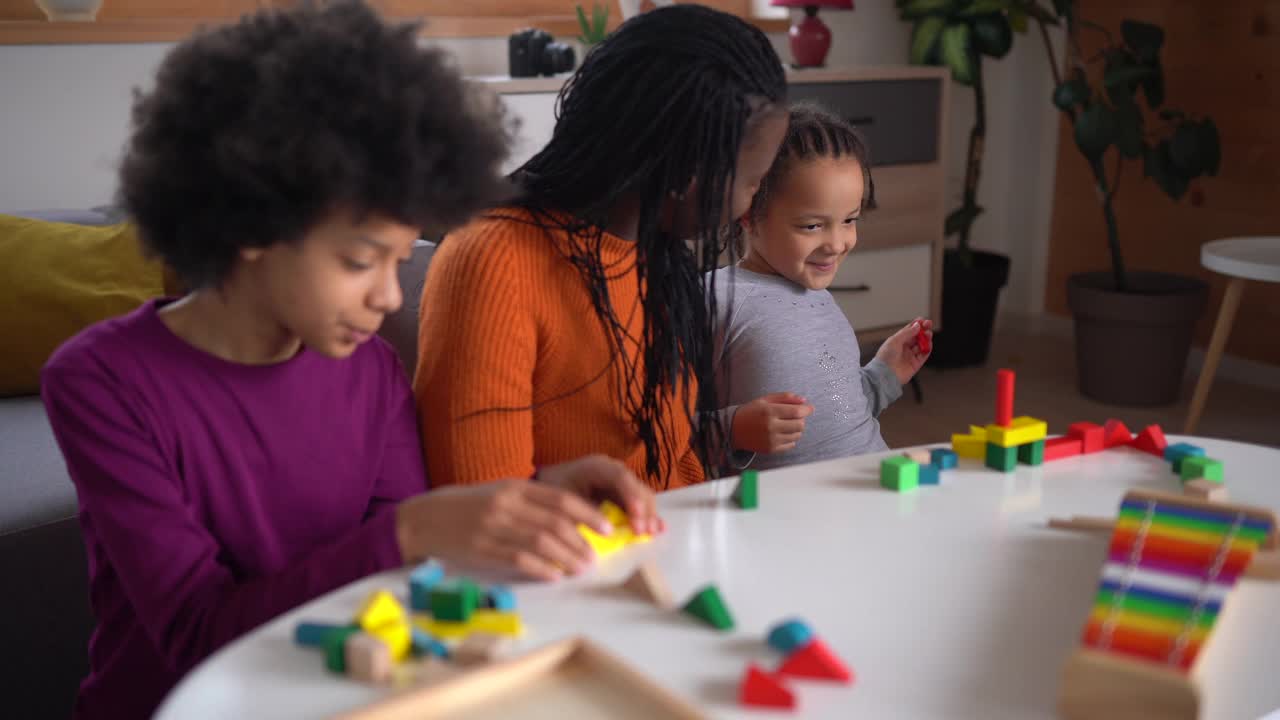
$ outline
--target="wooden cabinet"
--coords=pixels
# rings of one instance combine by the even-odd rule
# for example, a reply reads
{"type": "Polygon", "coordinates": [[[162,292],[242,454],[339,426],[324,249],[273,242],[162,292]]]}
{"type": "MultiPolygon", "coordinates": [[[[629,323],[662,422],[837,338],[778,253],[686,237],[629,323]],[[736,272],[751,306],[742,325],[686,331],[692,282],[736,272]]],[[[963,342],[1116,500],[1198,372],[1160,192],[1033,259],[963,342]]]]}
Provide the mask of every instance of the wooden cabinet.
{"type": "MultiPolygon", "coordinates": [[[[887,66],[844,70],[822,69],[788,72],[792,101],[815,101],[847,118],[865,134],[871,151],[877,208],[864,215],[859,228],[859,245],[842,266],[831,291],[864,342],[883,339],[919,315],[939,319],[945,204],[945,134],[949,87],[946,71],[940,68],[887,66]]],[[[499,94],[521,127],[507,169],[515,168],[548,142],[553,129],[556,96],[565,78],[510,79],[506,78],[477,78],[499,94]]]]}

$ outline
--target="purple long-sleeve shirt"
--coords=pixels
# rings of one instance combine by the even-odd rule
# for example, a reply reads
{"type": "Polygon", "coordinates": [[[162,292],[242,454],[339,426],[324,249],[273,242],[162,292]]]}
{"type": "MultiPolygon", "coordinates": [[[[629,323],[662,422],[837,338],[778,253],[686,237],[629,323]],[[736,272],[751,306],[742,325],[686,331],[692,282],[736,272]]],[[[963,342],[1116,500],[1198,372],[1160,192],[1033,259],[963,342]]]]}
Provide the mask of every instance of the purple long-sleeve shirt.
{"type": "Polygon", "coordinates": [[[163,301],[152,301],[129,315],[90,327],[58,349],[43,371],[41,394],[78,495],[81,525],[88,556],[92,607],[98,623],[89,647],[91,672],[82,685],[75,710],[78,718],[148,717],[182,675],[221,646],[271,618],[357,578],[402,564],[394,527],[396,502],[426,489],[425,473],[411,389],[392,349],[376,337],[341,361],[304,350],[288,361],[264,367],[235,364],[200,351],[174,335],[156,314],[163,301]]]}

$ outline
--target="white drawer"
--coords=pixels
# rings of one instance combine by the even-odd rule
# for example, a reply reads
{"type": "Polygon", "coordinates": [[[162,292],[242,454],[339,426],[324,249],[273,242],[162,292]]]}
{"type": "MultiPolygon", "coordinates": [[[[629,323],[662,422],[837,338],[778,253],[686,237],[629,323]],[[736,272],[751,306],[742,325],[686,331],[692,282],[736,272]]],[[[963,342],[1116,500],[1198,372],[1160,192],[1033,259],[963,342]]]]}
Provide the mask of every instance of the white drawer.
{"type": "Polygon", "coordinates": [[[558,94],[554,92],[536,93],[506,94],[501,96],[510,116],[519,120],[519,127],[511,149],[511,154],[501,170],[504,174],[516,169],[544,147],[551,138],[555,123],[555,105],[558,94]]]}
{"type": "Polygon", "coordinates": [[[929,317],[932,275],[932,247],[929,243],[881,250],[853,251],[840,267],[830,291],[856,331],[899,327],[918,317],[929,317]]]}

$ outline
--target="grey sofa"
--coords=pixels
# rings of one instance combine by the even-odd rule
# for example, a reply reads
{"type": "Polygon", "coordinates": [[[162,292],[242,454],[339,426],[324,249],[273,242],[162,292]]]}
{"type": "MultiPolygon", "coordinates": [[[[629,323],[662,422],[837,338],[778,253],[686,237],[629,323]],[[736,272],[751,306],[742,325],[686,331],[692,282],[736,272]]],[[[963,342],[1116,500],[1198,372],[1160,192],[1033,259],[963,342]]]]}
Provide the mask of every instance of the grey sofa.
{"type": "MultiPolygon", "coordinates": [[[[88,671],[87,643],[94,623],[89,605],[86,560],[78,523],[76,496],[39,396],[0,398],[0,576],[6,589],[0,609],[0,635],[6,648],[0,654],[0,677],[5,687],[5,716],[16,718],[68,718],[79,683],[88,671]]],[[[406,302],[400,311],[386,319],[380,334],[395,347],[409,373],[416,362],[417,309],[426,270],[436,246],[420,242],[411,261],[401,267],[400,274],[406,302]]],[[[9,214],[90,225],[108,224],[120,220],[117,214],[100,210],[13,212],[9,214]]],[[[3,308],[4,313],[22,309],[3,308]]]]}

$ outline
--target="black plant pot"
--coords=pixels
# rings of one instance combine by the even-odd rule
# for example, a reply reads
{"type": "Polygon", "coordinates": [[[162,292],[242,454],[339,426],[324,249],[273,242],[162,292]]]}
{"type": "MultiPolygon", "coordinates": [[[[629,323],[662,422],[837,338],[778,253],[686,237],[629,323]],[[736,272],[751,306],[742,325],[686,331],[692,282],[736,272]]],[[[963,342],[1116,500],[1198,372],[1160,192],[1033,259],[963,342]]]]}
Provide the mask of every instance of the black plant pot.
{"type": "Polygon", "coordinates": [[[989,354],[992,332],[1000,291],[1007,284],[1010,262],[1008,256],[982,251],[972,251],[973,266],[967,267],[961,262],[958,251],[949,249],[944,253],[941,321],[942,329],[935,337],[929,366],[943,368],[964,367],[984,364],[989,354]]]}
{"type": "Polygon", "coordinates": [[[1068,280],[1068,303],[1074,317],[1079,390],[1085,396],[1110,404],[1137,406],[1169,405],[1177,401],[1196,324],[1207,305],[1208,284],[1196,278],[1162,273],[1128,272],[1129,292],[1116,292],[1112,273],[1106,272],[1073,274],[1068,280]]]}

